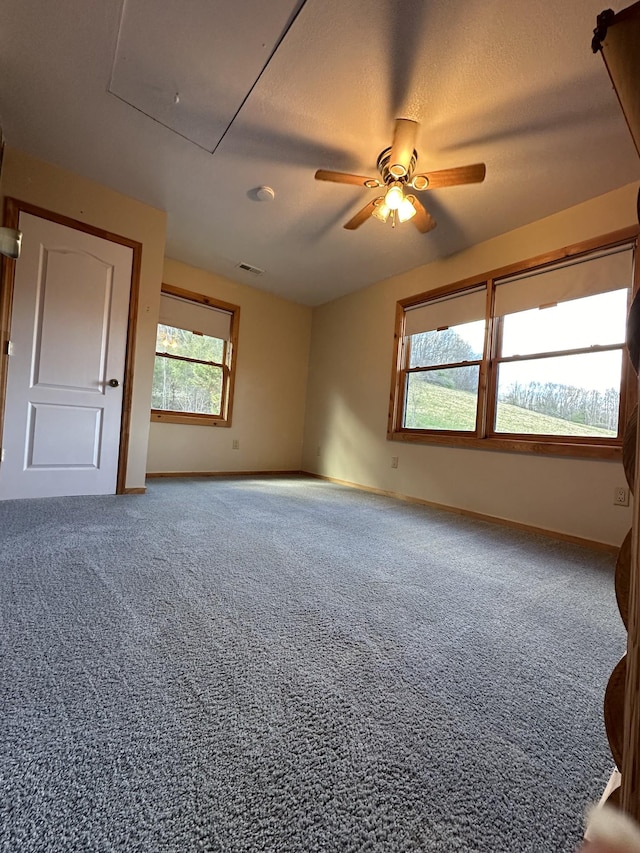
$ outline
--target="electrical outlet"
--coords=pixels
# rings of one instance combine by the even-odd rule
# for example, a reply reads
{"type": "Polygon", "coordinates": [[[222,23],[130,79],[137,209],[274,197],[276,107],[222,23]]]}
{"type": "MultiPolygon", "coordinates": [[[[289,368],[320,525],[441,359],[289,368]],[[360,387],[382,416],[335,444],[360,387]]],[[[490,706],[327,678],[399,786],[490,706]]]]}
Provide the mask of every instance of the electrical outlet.
{"type": "Polygon", "coordinates": [[[321,447],[319,444],[317,447],[316,457],[317,456],[319,457],[321,454],[321,447]]]}
{"type": "Polygon", "coordinates": [[[629,506],[629,490],[625,487],[620,487],[614,488],[614,505],[621,506],[629,506]]]}
{"type": "Polygon", "coordinates": [[[235,450],[239,450],[239,440],[237,439],[233,439],[232,442],[232,449],[235,450]]]}
{"type": "Polygon", "coordinates": [[[395,469],[399,468],[398,467],[398,461],[399,461],[397,456],[393,456],[392,458],[391,456],[391,467],[395,469]]]}

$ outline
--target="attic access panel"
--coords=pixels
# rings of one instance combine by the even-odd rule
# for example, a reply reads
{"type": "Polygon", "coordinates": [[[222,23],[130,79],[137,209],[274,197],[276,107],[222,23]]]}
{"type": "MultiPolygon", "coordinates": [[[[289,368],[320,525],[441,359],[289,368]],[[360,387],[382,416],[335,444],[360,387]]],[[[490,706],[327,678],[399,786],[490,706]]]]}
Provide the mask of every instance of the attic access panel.
{"type": "Polygon", "coordinates": [[[299,0],[187,0],[124,0],[118,38],[108,91],[123,101],[204,149],[212,152],[293,20],[302,4],[299,0]]]}

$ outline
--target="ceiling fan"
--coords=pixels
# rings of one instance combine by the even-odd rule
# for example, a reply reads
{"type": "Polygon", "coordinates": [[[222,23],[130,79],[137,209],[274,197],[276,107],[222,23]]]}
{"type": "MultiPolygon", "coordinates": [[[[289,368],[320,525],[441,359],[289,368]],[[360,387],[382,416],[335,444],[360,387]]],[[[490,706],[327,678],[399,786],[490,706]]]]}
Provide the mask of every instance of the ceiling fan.
{"type": "Polygon", "coordinates": [[[430,172],[415,174],[418,154],[414,147],[418,126],[417,122],[401,118],[396,120],[392,145],[381,152],[376,161],[380,178],[363,176],[320,169],[316,171],[315,178],[319,180],[357,185],[370,189],[384,188],[385,192],[368,203],[344,225],[344,229],[355,230],[371,216],[385,222],[391,217],[392,224],[412,220],[420,232],[427,233],[437,225],[435,221],[412,191],[421,191],[484,181],[486,170],[485,163],[480,163],[430,172]]]}

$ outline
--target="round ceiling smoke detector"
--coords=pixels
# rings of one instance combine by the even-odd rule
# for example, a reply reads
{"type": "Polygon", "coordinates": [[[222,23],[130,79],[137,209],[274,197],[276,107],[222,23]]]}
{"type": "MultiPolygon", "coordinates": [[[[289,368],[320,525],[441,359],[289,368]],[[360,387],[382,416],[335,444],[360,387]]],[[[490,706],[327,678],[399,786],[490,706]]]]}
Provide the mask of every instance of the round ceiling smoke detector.
{"type": "Polygon", "coordinates": [[[275,194],[274,190],[270,187],[266,186],[260,186],[256,191],[256,198],[260,201],[271,201],[275,198],[275,194]]]}

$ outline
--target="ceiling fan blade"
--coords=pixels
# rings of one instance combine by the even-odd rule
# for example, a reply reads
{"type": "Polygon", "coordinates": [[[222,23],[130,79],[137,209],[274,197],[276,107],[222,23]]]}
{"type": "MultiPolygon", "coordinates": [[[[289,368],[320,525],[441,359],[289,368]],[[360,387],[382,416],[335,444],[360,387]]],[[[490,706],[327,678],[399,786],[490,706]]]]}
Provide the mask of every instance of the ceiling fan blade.
{"type": "Polygon", "coordinates": [[[441,170],[414,175],[411,181],[412,186],[416,189],[433,189],[480,182],[484,180],[486,172],[486,167],[484,163],[478,163],[465,166],[441,170]],[[428,183],[425,187],[420,187],[420,179],[426,179],[428,183]]]}
{"type": "Polygon", "coordinates": [[[379,179],[370,177],[320,169],[315,172],[315,179],[325,181],[363,186],[367,188],[375,188],[383,185],[379,179]]]}
{"type": "Polygon", "coordinates": [[[412,221],[421,233],[427,233],[435,228],[437,223],[431,216],[418,199],[414,196],[407,196],[416,210],[416,215],[412,217],[412,221]]]}
{"type": "Polygon", "coordinates": [[[389,170],[394,177],[398,178],[406,175],[409,170],[415,146],[418,124],[414,121],[406,119],[397,119],[395,125],[394,136],[388,163],[389,170]]]}
{"type": "Polygon", "coordinates": [[[374,199],[357,212],[343,227],[348,230],[355,230],[367,220],[371,215],[379,199],[374,199]]]}

